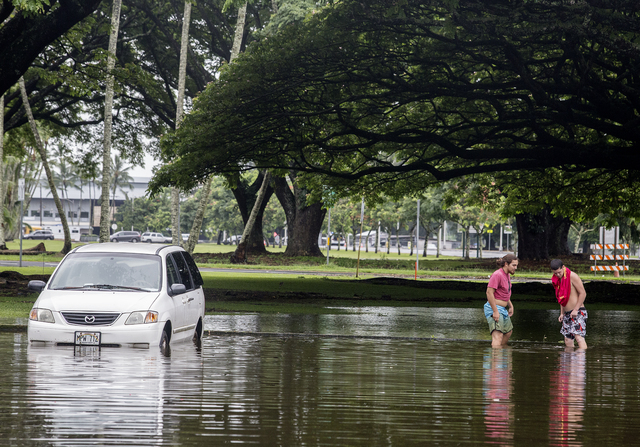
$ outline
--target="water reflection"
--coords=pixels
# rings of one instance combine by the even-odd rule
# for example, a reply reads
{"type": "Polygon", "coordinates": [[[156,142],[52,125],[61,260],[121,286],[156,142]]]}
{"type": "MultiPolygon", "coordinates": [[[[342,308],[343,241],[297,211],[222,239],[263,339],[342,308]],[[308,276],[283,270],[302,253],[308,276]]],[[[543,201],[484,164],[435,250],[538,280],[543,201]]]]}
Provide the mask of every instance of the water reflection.
{"type": "Polygon", "coordinates": [[[550,445],[557,446],[579,446],[583,444],[577,440],[577,434],[582,431],[585,405],[586,359],[586,351],[568,348],[558,356],[558,364],[556,368],[551,374],[549,392],[550,392],[549,431],[550,445]]]}
{"type": "MultiPolygon", "coordinates": [[[[634,330],[630,325],[633,314],[611,319],[607,330],[625,337],[608,337],[609,343],[590,343],[589,351],[565,351],[561,343],[519,342],[506,349],[491,349],[488,340],[464,341],[401,338],[371,339],[368,335],[450,334],[473,330],[460,327],[464,316],[475,315],[457,310],[420,313],[405,309],[393,312],[370,310],[366,321],[379,323],[373,330],[357,322],[358,315],[324,317],[310,316],[239,316],[214,319],[223,326],[277,332],[344,333],[364,336],[338,338],[311,336],[205,336],[200,350],[189,344],[174,346],[169,358],[156,349],[81,349],[29,346],[24,333],[0,333],[0,357],[4,364],[0,380],[0,444],[15,446],[85,446],[89,445],[204,446],[233,443],[262,446],[314,445],[385,446],[462,445],[635,445],[640,427],[640,350],[636,341],[623,343],[634,330]]],[[[547,311],[529,315],[521,310],[520,330],[536,335],[557,330],[557,324],[546,326],[547,311]]],[[[485,334],[486,326],[480,314],[481,332],[485,334]]]]}
{"type": "Polygon", "coordinates": [[[513,411],[514,404],[511,400],[511,395],[513,391],[512,374],[512,350],[508,348],[490,348],[485,352],[483,365],[484,375],[484,392],[485,402],[484,415],[486,431],[487,443],[499,445],[513,445],[513,420],[514,416],[513,411]]]}
{"type": "Polygon", "coordinates": [[[180,422],[175,416],[176,400],[182,405],[198,406],[202,390],[202,362],[197,350],[186,345],[173,350],[170,358],[164,357],[158,349],[139,350],[127,349],[100,350],[95,348],[59,348],[33,345],[27,347],[27,365],[26,376],[29,394],[25,425],[31,439],[46,439],[49,445],[86,445],[93,440],[100,440],[99,445],[119,444],[152,445],[161,445],[179,428],[180,422]]]}
{"type": "MultiPolygon", "coordinates": [[[[341,313],[318,315],[261,314],[224,315],[205,315],[205,329],[210,331],[287,333],[354,336],[395,337],[460,340],[491,340],[481,308],[451,308],[395,307],[377,306],[379,307],[337,308],[341,313]]],[[[590,348],[600,344],[610,344],[637,345],[640,340],[640,311],[602,311],[594,310],[589,312],[589,331],[586,338],[590,348]]],[[[557,318],[559,312],[555,310],[517,310],[513,317],[514,331],[509,343],[530,342],[556,345],[563,340],[557,318]]]]}

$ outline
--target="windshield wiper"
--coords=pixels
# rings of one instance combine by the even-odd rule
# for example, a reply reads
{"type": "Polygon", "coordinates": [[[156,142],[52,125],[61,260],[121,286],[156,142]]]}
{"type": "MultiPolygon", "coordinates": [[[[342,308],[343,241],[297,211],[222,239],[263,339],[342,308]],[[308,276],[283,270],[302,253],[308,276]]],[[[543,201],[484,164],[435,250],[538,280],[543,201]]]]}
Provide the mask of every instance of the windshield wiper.
{"type": "Polygon", "coordinates": [[[112,289],[121,288],[119,287],[114,285],[108,284],[86,284],[81,288],[87,288],[106,289],[112,289]]]}
{"type": "Polygon", "coordinates": [[[113,288],[124,289],[128,290],[145,291],[149,291],[149,289],[145,288],[136,287],[132,286],[113,286],[113,288]]]}
{"type": "Polygon", "coordinates": [[[116,289],[132,290],[139,291],[143,291],[147,292],[152,290],[147,288],[143,288],[131,286],[118,285],[106,284],[86,284],[82,286],[67,286],[55,289],[58,290],[67,290],[90,289],[107,289],[111,290],[116,289]]]}

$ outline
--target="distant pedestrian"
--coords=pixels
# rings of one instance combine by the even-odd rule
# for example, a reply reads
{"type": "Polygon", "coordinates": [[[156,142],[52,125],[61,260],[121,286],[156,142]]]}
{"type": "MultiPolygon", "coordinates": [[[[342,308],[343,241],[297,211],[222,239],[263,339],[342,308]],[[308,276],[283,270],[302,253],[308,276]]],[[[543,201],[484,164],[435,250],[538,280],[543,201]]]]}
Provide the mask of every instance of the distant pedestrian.
{"type": "Polygon", "coordinates": [[[562,324],[561,329],[561,333],[564,337],[566,347],[574,347],[574,340],[577,341],[579,348],[586,349],[587,345],[584,338],[586,335],[586,324],[588,316],[584,303],[586,296],[586,292],[582,281],[576,273],[565,267],[560,259],[555,259],[550,262],[550,267],[553,273],[552,282],[555,289],[556,298],[560,306],[560,314],[558,319],[562,324]]]}
{"type": "Polygon", "coordinates": [[[510,318],[514,312],[514,308],[511,301],[511,284],[510,275],[514,275],[518,265],[518,258],[512,254],[509,254],[497,260],[498,268],[491,276],[488,285],[486,293],[487,297],[487,302],[484,307],[484,311],[492,338],[492,346],[495,347],[505,346],[512,334],[513,326],[510,318]]]}

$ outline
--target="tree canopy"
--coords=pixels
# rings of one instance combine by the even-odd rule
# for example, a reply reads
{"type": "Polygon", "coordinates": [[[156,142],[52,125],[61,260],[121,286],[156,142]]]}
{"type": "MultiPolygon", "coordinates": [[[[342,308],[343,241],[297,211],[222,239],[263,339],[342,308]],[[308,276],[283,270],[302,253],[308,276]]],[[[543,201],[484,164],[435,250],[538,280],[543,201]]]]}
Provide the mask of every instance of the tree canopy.
{"type": "MultiPolygon", "coordinates": [[[[317,181],[352,190],[373,189],[397,196],[448,179],[481,173],[518,172],[545,172],[555,167],[567,183],[571,178],[586,186],[596,179],[615,179],[616,190],[630,188],[625,200],[638,197],[632,189],[639,182],[640,110],[640,2],[616,0],[585,0],[577,2],[551,2],[532,0],[461,0],[457,1],[377,0],[366,2],[346,0],[322,8],[303,22],[286,25],[275,35],[254,43],[201,94],[180,130],[163,138],[162,149],[167,165],[157,173],[151,188],[174,183],[187,189],[211,174],[251,168],[286,168],[315,174],[317,181]]],[[[571,193],[581,194],[578,186],[571,193]]]]}
{"type": "Polygon", "coordinates": [[[13,86],[29,67],[31,63],[47,46],[65,33],[77,23],[95,11],[101,0],[29,0],[25,1],[9,0],[3,0],[0,4],[0,61],[0,96],[13,86]]]}

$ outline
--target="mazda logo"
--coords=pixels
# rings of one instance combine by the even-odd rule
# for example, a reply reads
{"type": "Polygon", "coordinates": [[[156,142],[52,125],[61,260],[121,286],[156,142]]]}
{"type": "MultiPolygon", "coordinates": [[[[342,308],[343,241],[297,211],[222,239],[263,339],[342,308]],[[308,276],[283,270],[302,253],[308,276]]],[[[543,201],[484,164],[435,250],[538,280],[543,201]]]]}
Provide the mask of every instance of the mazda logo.
{"type": "Polygon", "coordinates": [[[93,324],[95,321],[95,316],[91,315],[86,315],[84,319],[87,324],[93,324]]]}

